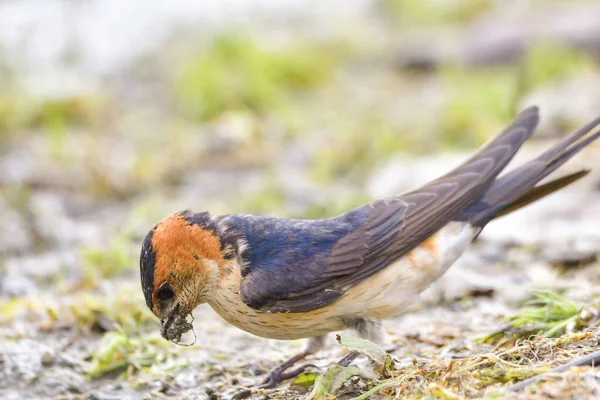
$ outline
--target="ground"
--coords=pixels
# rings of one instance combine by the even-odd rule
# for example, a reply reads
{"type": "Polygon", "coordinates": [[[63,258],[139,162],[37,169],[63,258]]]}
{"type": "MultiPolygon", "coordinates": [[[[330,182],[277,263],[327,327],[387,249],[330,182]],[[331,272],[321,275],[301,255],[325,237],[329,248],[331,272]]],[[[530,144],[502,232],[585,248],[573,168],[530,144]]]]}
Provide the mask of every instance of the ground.
{"type": "Polygon", "coordinates": [[[327,349],[308,361],[316,366],[301,378],[271,390],[252,389],[270,368],[301,349],[303,343],[258,339],[227,324],[206,305],[195,310],[195,345],[179,347],[160,338],[156,319],[145,306],[139,282],[138,257],[143,237],[156,222],[177,210],[262,214],[298,218],[319,218],[336,215],[369,200],[410,189],[449,170],[509,122],[520,109],[537,104],[543,120],[532,141],[517,155],[516,164],[536,155],[554,141],[600,114],[598,5],[593,2],[530,1],[524,6],[488,1],[354,1],[341,8],[331,0],[309,9],[301,1],[240,3],[237,14],[215,4],[205,8],[184,0],[154,9],[141,0],[124,9],[110,2],[75,3],[57,0],[38,7],[0,0],[0,275],[0,398],[126,399],[149,398],[363,399],[390,398],[594,398],[600,396],[600,375],[594,368],[582,367],[548,375],[541,382],[514,393],[508,386],[598,349],[600,261],[600,144],[592,146],[563,168],[563,174],[590,167],[590,175],[552,197],[490,224],[466,254],[401,317],[384,323],[388,341],[383,349],[349,339],[352,333],[340,332],[343,345],[368,353],[346,370],[334,365],[347,351],[332,334],[327,349]]]}

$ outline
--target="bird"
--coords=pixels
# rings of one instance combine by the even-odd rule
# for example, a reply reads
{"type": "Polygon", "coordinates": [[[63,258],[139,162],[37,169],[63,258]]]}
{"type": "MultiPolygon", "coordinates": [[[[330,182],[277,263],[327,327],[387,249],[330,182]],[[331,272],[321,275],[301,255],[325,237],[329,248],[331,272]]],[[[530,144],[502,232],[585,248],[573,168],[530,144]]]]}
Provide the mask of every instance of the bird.
{"type": "MultiPolygon", "coordinates": [[[[197,306],[206,303],[228,323],[259,337],[284,340],[309,338],[305,349],[271,370],[260,384],[264,388],[274,387],[304,371],[306,366],[294,367],[298,362],[323,349],[327,333],[350,329],[365,339],[381,344],[386,337],[380,321],[404,314],[420,293],[445,273],[490,221],[538,200],[576,181],[590,172],[587,168],[543,183],[539,182],[600,136],[600,130],[590,134],[600,122],[600,117],[560,140],[540,155],[505,173],[505,168],[524,142],[531,137],[539,121],[538,107],[530,107],[518,114],[510,125],[486,143],[470,158],[444,175],[409,192],[376,200],[331,218],[308,220],[232,214],[214,216],[207,212],[180,211],[164,219],[152,228],[143,241],[140,258],[141,285],[146,304],[160,321],[160,333],[165,339],[178,343],[183,334],[192,329],[190,317],[197,306]]],[[[347,366],[357,354],[351,352],[340,363],[347,366]]]]}

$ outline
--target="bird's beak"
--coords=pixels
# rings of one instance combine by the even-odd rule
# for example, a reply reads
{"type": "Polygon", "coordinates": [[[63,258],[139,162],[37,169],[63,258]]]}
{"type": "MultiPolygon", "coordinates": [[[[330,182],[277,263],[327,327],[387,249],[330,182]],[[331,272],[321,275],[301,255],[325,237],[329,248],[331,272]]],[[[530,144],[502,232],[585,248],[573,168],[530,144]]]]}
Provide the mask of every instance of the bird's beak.
{"type": "MultiPolygon", "coordinates": [[[[168,310],[165,317],[161,318],[161,324],[160,333],[163,338],[178,344],[186,344],[182,342],[182,336],[191,330],[193,331],[193,326],[192,324],[193,318],[191,313],[184,314],[179,312],[180,308],[178,303],[176,305],[168,310]],[[188,315],[190,319],[188,322],[188,315]]],[[[195,341],[195,333],[194,335],[194,343],[195,341]]]]}

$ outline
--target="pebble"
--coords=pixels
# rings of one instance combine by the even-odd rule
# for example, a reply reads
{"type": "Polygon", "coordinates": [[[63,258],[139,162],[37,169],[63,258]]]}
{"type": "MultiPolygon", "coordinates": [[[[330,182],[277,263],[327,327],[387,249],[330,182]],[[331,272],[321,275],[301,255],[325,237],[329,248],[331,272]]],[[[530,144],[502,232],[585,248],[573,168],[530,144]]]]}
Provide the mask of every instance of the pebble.
{"type": "Polygon", "coordinates": [[[42,366],[47,367],[48,367],[54,364],[55,360],[55,356],[52,352],[48,351],[44,351],[41,356],[41,362],[42,366]]]}

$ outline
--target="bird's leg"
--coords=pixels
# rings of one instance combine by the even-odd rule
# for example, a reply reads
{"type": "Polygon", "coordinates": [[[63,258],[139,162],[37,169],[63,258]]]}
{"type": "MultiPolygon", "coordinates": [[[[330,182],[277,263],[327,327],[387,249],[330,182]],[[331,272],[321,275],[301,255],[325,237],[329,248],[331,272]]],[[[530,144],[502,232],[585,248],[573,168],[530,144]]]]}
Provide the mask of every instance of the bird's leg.
{"type": "MultiPolygon", "coordinates": [[[[366,339],[377,344],[382,345],[385,337],[385,333],[380,322],[363,318],[355,317],[344,319],[346,327],[355,330],[361,338],[366,339]]],[[[356,352],[350,352],[339,361],[338,365],[345,367],[349,366],[360,354],[356,352]]]]}
{"type": "Polygon", "coordinates": [[[337,363],[339,366],[346,367],[350,365],[360,354],[354,351],[349,353],[345,356],[337,363]]]}
{"type": "Polygon", "coordinates": [[[286,371],[298,362],[304,359],[308,356],[317,352],[323,347],[325,336],[319,336],[310,338],[304,351],[290,358],[271,370],[266,378],[258,387],[261,388],[271,388],[275,387],[285,380],[293,378],[302,373],[307,368],[315,365],[309,364],[303,365],[290,371],[286,371]]]}
{"type": "Polygon", "coordinates": [[[266,378],[258,387],[266,389],[275,387],[285,380],[295,377],[304,371],[304,370],[311,365],[304,365],[288,372],[286,370],[305,358],[312,353],[305,351],[295,355],[271,370],[266,378]]]}

